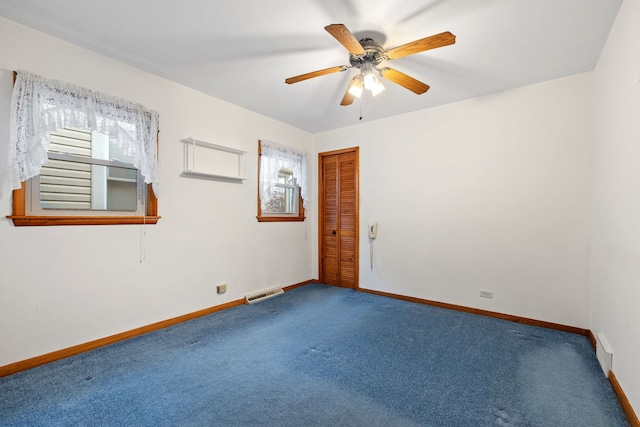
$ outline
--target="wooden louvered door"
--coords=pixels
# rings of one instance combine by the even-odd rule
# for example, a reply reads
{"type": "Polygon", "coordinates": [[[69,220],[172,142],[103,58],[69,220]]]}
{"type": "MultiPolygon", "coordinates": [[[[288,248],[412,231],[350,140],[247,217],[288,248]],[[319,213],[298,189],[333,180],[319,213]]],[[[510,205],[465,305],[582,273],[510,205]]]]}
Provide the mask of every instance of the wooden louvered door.
{"type": "Polygon", "coordinates": [[[320,171],[319,184],[319,224],[320,282],[342,287],[358,288],[358,225],[359,221],[358,168],[358,148],[349,149],[318,154],[320,171]]]}

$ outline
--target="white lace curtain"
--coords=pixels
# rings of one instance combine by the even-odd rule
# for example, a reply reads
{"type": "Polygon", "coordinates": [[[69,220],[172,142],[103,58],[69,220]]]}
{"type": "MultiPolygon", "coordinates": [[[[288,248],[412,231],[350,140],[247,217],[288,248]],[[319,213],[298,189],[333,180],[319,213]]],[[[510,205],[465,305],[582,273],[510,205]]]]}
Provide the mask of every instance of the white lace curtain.
{"type": "Polygon", "coordinates": [[[282,145],[270,141],[260,140],[261,149],[260,170],[260,193],[261,209],[265,210],[268,202],[271,200],[272,191],[278,182],[278,175],[280,170],[284,168],[292,171],[294,177],[300,189],[300,193],[303,200],[303,205],[306,209],[308,201],[307,160],[307,154],[296,150],[290,147],[282,145]]]}
{"type": "Polygon", "coordinates": [[[7,173],[3,180],[2,193],[20,188],[22,182],[39,174],[41,167],[47,160],[47,147],[51,139],[50,132],[65,127],[85,129],[108,135],[110,142],[123,149],[126,154],[134,159],[134,166],[139,169],[144,177],[145,183],[153,185],[154,193],[158,196],[157,141],[158,113],[137,104],[80,87],[54,80],[48,80],[38,75],[24,71],[18,71],[12,95],[7,173]]]}

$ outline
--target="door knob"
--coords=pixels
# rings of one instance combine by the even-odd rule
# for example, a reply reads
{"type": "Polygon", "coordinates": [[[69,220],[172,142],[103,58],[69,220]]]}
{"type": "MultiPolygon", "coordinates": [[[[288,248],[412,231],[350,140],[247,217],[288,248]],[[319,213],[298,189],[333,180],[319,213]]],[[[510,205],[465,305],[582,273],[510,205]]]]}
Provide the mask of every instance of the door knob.
{"type": "Polygon", "coordinates": [[[332,233],[334,235],[336,235],[336,230],[333,230],[332,233]]]}

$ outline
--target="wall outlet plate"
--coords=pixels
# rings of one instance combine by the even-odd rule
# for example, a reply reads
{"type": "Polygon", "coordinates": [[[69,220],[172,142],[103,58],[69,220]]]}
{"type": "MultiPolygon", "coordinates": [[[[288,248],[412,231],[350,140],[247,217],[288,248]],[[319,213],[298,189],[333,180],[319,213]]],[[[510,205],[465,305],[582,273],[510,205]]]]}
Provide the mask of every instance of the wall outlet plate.
{"type": "Polygon", "coordinates": [[[217,285],[217,292],[218,294],[222,294],[226,292],[227,288],[227,285],[225,284],[219,284],[221,285],[217,285]]]}
{"type": "Polygon", "coordinates": [[[493,291],[485,290],[480,290],[480,297],[488,298],[492,299],[493,297],[493,291]]]}

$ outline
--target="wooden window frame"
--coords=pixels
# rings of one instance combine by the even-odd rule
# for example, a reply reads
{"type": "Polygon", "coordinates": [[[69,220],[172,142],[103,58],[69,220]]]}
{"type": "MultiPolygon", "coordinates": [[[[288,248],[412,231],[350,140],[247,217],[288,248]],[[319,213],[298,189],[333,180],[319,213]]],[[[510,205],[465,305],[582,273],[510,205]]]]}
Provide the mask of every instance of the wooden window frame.
{"type": "Polygon", "coordinates": [[[262,157],[260,142],[258,142],[258,174],[257,203],[257,217],[258,222],[301,222],[305,220],[305,211],[301,194],[300,188],[298,185],[298,211],[297,215],[289,214],[290,215],[262,214],[260,196],[260,175],[261,155],[262,157]]]}

